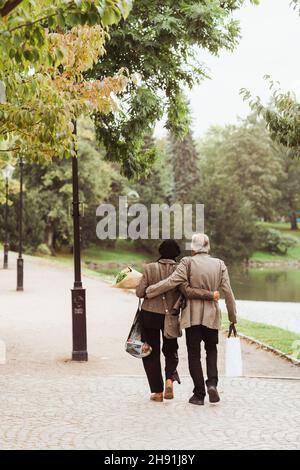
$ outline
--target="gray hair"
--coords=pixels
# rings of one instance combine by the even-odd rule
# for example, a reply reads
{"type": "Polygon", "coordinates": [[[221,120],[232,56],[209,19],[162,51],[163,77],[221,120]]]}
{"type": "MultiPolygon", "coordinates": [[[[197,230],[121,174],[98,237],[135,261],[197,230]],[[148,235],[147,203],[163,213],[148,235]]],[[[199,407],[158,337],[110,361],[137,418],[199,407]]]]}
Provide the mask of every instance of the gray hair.
{"type": "Polygon", "coordinates": [[[209,237],[205,234],[201,233],[197,233],[192,236],[191,247],[192,251],[196,253],[200,252],[207,253],[210,251],[210,244],[209,237]]]}

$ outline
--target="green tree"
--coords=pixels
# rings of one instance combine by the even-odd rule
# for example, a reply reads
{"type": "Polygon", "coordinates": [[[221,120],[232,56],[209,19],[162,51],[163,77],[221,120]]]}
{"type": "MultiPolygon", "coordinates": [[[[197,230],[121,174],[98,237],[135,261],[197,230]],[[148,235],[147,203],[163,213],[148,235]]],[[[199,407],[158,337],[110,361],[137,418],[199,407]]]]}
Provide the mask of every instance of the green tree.
{"type": "Polygon", "coordinates": [[[277,146],[276,151],[278,157],[281,164],[281,173],[278,182],[278,189],[280,192],[280,198],[278,199],[277,206],[278,212],[289,220],[291,225],[291,230],[298,230],[297,217],[300,213],[300,194],[299,190],[300,178],[300,167],[299,160],[290,158],[287,148],[281,145],[282,146],[277,146]]]}
{"type": "Polygon", "coordinates": [[[292,158],[299,157],[300,153],[300,105],[296,98],[295,94],[291,92],[284,92],[273,82],[269,76],[264,77],[269,81],[270,87],[270,91],[272,91],[270,102],[267,106],[264,105],[259,97],[253,98],[248,90],[242,88],[241,93],[246,101],[248,100],[251,108],[263,118],[272,139],[277,143],[284,146],[288,149],[289,154],[292,158]]]}
{"type": "Polygon", "coordinates": [[[279,147],[280,151],[284,154],[283,163],[283,171],[284,175],[281,181],[286,181],[288,188],[281,186],[285,209],[291,222],[291,226],[292,230],[298,230],[297,217],[300,209],[298,205],[299,181],[295,183],[295,175],[299,176],[300,158],[300,105],[297,100],[294,93],[289,92],[283,93],[272,81],[270,77],[266,77],[270,82],[270,88],[273,92],[269,105],[263,105],[260,98],[252,98],[250,92],[244,89],[241,92],[246,100],[249,100],[251,108],[263,117],[271,138],[279,147]],[[285,157],[290,158],[293,162],[288,162],[285,157]],[[284,147],[285,151],[281,151],[284,147]]]}
{"type": "Polygon", "coordinates": [[[235,129],[230,137],[224,145],[223,150],[223,159],[228,174],[232,174],[238,183],[246,198],[251,204],[257,216],[266,220],[270,220],[274,214],[274,204],[280,193],[277,188],[278,178],[280,174],[280,165],[277,159],[274,158],[274,153],[269,136],[264,127],[259,124],[250,125],[252,124],[235,129]]]}
{"type": "Polygon", "coordinates": [[[58,157],[68,157],[74,154],[74,138],[72,121],[82,114],[96,110],[100,112],[117,111],[113,94],[122,91],[128,82],[128,76],[121,71],[113,76],[87,82],[83,75],[105,52],[105,43],[108,38],[108,26],[127,16],[131,6],[131,0],[110,0],[105,2],[94,0],[67,1],[63,0],[44,0],[37,2],[33,0],[16,1],[12,0],[0,0],[0,140],[6,144],[5,149],[0,148],[0,153],[5,152],[17,156],[21,153],[27,161],[43,162],[58,157]]]}
{"type": "Polygon", "coordinates": [[[280,195],[277,185],[281,169],[278,159],[274,157],[274,153],[271,140],[263,124],[251,117],[239,126],[231,126],[222,129],[214,128],[210,131],[208,138],[200,145],[200,153],[211,159],[212,163],[221,174],[227,175],[230,179],[234,179],[239,186],[247,201],[249,201],[257,217],[270,220],[274,214],[274,208],[275,202],[280,195]]]}
{"type": "MultiPolygon", "coordinates": [[[[283,172],[279,183],[281,188],[282,197],[279,204],[280,210],[283,210],[290,221],[292,230],[298,230],[297,218],[300,212],[299,198],[300,150],[300,105],[294,92],[284,92],[280,89],[279,85],[272,80],[270,76],[264,77],[269,81],[270,89],[272,93],[270,102],[266,107],[259,97],[253,98],[248,90],[242,88],[241,93],[245,100],[249,101],[250,107],[264,119],[267,128],[273,141],[279,146],[279,153],[282,157],[282,168],[283,172]],[[289,162],[288,158],[294,160],[289,162]]],[[[291,4],[297,13],[300,14],[300,0],[291,0],[291,4]]]]}
{"type": "MultiPolygon", "coordinates": [[[[132,181],[127,180],[127,184],[138,193],[138,202],[144,204],[148,210],[148,214],[150,214],[151,208],[151,204],[169,204],[173,201],[174,188],[173,171],[168,152],[168,143],[166,139],[162,139],[155,141],[153,137],[148,135],[145,140],[143,151],[147,151],[147,149],[155,149],[155,152],[158,156],[153,165],[150,172],[132,181]]],[[[157,254],[157,248],[159,244],[159,240],[144,240],[140,239],[135,242],[135,246],[151,253],[157,254]]],[[[148,229],[150,235],[150,219],[148,229]]]]}
{"type": "Polygon", "coordinates": [[[199,179],[198,156],[191,130],[183,138],[179,138],[174,135],[170,135],[170,155],[174,182],[173,197],[174,201],[178,202],[187,203],[192,202],[189,200],[192,189],[198,180],[199,179]]]}
{"type": "Polygon", "coordinates": [[[255,217],[250,203],[247,199],[233,175],[224,174],[211,160],[202,156],[200,159],[200,179],[198,184],[195,188],[195,194],[199,203],[203,203],[205,207],[205,231],[211,238],[212,251],[213,255],[221,257],[230,263],[234,261],[243,261],[249,259],[254,250],[256,238],[255,217]]]}
{"type": "MultiPolygon", "coordinates": [[[[72,238],[71,195],[72,191],[71,178],[71,166],[69,160],[55,159],[51,165],[43,166],[29,163],[24,165],[24,181],[25,185],[24,204],[24,238],[27,249],[34,250],[41,244],[45,243],[54,256],[57,249],[70,248],[72,238]]],[[[84,245],[96,242],[95,228],[96,224],[96,207],[110,196],[112,184],[119,176],[109,163],[104,161],[104,153],[95,142],[93,123],[88,119],[80,119],[78,125],[78,152],[80,160],[79,170],[80,192],[80,197],[84,210],[84,216],[82,220],[82,232],[84,245]]],[[[12,247],[17,248],[18,233],[16,221],[18,220],[18,199],[15,195],[10,218],[10,228],[12,247]]],[[[0,211],[0,218],[4,217],[4,207],[0,211]]]]}
{"type": "Polygon", "coordinates": [[[135,174],[141,174],[151,162],[153,154],[143,154],[144,137],[151,132],[153,125],[162,115],[165,109],[167,114],[166,128],[178,135],[185,135],[189,128],[189,123],[187,119],[188,110],[181,91],[184,86],[191,87],[205,76],[205,69],[198,59],[199,48],[207,50],[215,55],[223,48],[232,50],[238,42],[239,34],[238,22],[231,15],[245,4],[244,0],[221,1],[217,0],[179,0],[175,2],[171,0],[136,0],[128,18],[110,29],[110,40],[107,46],[107,53],[93,69],[86,74],[90,77],[95,78],[113,75],[124,66],[132,74],[138,74],[142,85],[136,89],[129,86],[120,98],[123,111],[116,120],[112,112],[105,115],[96,114],[95,118],[98,138],[103,142],[107,150],[107,159],[121,162],[124,175],[131,177],[135,174]]]}

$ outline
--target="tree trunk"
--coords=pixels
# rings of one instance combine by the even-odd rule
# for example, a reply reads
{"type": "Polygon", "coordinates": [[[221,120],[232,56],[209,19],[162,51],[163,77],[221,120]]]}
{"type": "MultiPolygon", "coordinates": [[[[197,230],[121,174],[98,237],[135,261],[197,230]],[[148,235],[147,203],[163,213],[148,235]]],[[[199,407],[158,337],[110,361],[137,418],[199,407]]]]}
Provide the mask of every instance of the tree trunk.
{"type": "Polygon", "coordinates": [[[297,222],[297,218],[295,213],[292,213],[290,217],[291,229],[292,230],[299,230],[299,228],[297,222]]]}
{"type": "Polygon", "coordinates": [[[55,233],[53,224],[49,224],[46,228],[45,238],[45,242],[50,251],[52,256],[56,256],[54,244],[54,235],[55,233]]]}

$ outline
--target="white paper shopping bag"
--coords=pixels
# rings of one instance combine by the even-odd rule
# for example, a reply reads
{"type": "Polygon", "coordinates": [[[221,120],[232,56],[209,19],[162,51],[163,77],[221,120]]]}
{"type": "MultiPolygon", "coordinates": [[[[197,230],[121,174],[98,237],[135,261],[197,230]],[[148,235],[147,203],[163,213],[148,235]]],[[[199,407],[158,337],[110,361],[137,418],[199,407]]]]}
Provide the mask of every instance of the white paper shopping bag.
{"type": "Polygon", "coordinates": [[[242,366],[242,362],[241,347],[240,338],[236,337],[230,337],[226,339],[225,354],[225,375],[228,377],[239,377],[243,375],[242,366]]]}

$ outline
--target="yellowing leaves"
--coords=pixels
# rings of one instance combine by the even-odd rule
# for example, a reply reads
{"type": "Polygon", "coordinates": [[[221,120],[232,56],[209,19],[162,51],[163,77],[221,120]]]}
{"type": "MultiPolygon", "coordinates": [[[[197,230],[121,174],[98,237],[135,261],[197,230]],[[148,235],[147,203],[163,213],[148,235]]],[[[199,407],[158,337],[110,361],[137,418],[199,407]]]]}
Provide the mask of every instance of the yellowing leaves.
{"type": "Polygon", "coordinates": [[[6,103],[6,86],[4,82],[2,81],[0,81],[0,104],[2,104],[6,103]]]}
{"type": "Polygon", "coordinates": [[[29,160],[39,162],[49,162],[54,157],[70,157],[74,152],[74,139],[72,121],[82,114],[97,111],[106,113],[117,108],[114,96],[125,88],[129,78],[124,70],[115,77],[109,77],[104,80],[86,81],[83,74],[94,65],[105,52],[105,41],[109,38],[107,26],[127,15],[131,5],[131,0],[79,0],[42,0],[38,2],[29,0],[23,2],[6,17],[0,17],[0,143],[4,142],[4,151],[13,156],[21,154],[29,160]]]}
{"type": "Polygon", "coordinates": [[[2,116],[0,123],[0,136],[5,137],[11,135],[16,137],[17,144],[6,148],[14,155],[23,154],[26,158],[36,162],[44,162],[51,161],[54,156],[62,158],[72,156],[74,151],[74,140],[72,120],[78,118],[81,114],[97,111],[104,113],[117,110],[115,95],[123,91],[127,85],[129,78],[126,70],[121,70],[118,75],[100,80],[86,81],[82,73],[93,65],[105,51],[104,44],[107,34],[100,26],[78,26],[66,34],[58,33],[47,34],[47,44],[49,44],[49,54],[57,60],[56,68],[43,63],[38,67],[30,68],[30,73],[12,73],[2,82],[2,96],[6,88],[6,103],[1,100],[0,109],[2,116]]]}
{"type": "Polygon", "coordinates": [[[75,27],[69,32],[64,34],[60,33],[52,33],[48,35],[49,43],[49,51],[57,65],[63,65],[64,69],[74,74],[83,72],[91,68],[101,55],[105,53],[104,45],[108,35],[106,31],[99,25],[91,27],[85,25],[75,27]]]}

